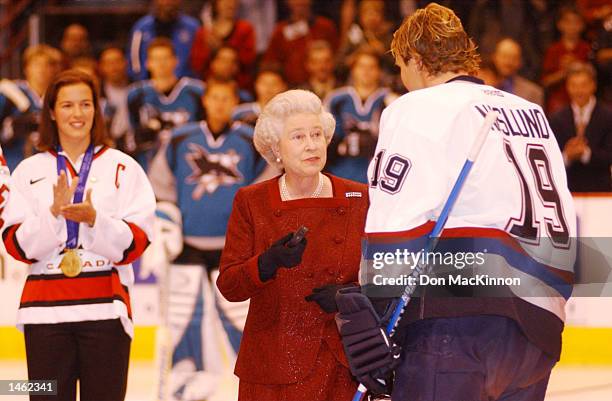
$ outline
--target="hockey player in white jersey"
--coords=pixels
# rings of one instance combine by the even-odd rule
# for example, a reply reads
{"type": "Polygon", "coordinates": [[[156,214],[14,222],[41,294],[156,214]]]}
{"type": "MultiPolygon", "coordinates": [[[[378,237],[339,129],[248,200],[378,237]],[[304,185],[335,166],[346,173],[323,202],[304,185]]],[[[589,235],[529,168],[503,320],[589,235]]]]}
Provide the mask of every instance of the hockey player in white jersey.
{"type": "Polygon", "coordinates": [[[378,288],[371,266],[384,275],[387,267],[412,272],[394,252],[390,257],[382,251],[421,251],[445,203],[487,111],[495,109],[499,114],[452,210],[436,251],[446,247],[455,258],[470,252],[482,256],[482,263],[473,261],[467,270],[455,262],[446,278],[458,277],[481,286],[426,286],[407,305],[395,334],[389,338],[382,333],[388,313],[382,309],[377,313],[364,293],[338,293],[338,325],[352,372],[372,393],[390,393],[393,401],[476,400],[532,401],[543,400],[552,367],[560,357],[565,302],[571,293],[576,236],[576,217],[559,146],[540,106],[489,86],[473,77],[480,60],[475,47],[454,12],[433,2],[409,17],[395,33],[391,49],[408,92],[383,111],[375,156],[369,167],[370,200],[360,284],[378,288]],[[488,287],[492,277],[506,284],[488,287]],[[475,282],[476,273],[485,278],[475,282]],[[447,296],[432,296],[443,291],[447,296]]]}

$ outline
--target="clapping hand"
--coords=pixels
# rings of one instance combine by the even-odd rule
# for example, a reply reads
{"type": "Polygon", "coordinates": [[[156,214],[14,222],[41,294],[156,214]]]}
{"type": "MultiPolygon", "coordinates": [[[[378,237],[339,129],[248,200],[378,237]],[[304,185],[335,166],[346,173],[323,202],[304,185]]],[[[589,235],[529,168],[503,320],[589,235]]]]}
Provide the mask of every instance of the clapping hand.
{"type": "Polygon", "coordinates": [[[50,210],[54,217],[58,217],[61,213],[61,208],[71,203],[72,199],[78,183],[78,180],[74,179],[69,187],[65,171],[61,171],[56,185],[53,185],[53,197],[54,195],[53,203],[50,208],[50,210]]]}
{"type": "Polygon", "coordinates": [[[96,217],[96,211],[93,206],[91,198],[92,189],[88,189],[87,191],[85,200],[80,203],[70,204],[60,207],[61,213],[66,219],[75,221],[81,223],[86,223],[93,227],[96,217]]]}
{"type": "Polygon", "coordinates": [[[580,159],[588,147],[586,139],[582,136],[575,136],[568,140],[563,150],[566,156],[569,161],[574,161],[580,159]]]}

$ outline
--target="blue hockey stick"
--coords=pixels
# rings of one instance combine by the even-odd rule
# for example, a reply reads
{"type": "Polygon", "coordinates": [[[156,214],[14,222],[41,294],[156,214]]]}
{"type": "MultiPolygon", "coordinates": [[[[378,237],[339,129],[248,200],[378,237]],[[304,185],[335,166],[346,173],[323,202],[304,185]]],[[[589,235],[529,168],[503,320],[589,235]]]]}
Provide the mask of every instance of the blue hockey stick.
{"type": "MultiPolygon", "coordinates": [[[[434,250],[448,218],[474,163],[477,158],[491,128],[497,119],[499,112],[492,110],[486,114],[483,124],[472,145],[471,149],[439,217],[431,233],[429,234],[427,244],[424,250],[425,255],[434,250]]],[[[386,332],[390,337],[394,333],[406,306],[410,300],[417,286],[418,278],[426,271],[428,266],[424,263],[419,263],[412,271],[407,282],[412,283],[406,286],[394,310],[390,320],[386,327],[386,332]]],[[[362,384],[360,384],[352,400],[353,401],[360,401],[368,389],[362,384]]]]}

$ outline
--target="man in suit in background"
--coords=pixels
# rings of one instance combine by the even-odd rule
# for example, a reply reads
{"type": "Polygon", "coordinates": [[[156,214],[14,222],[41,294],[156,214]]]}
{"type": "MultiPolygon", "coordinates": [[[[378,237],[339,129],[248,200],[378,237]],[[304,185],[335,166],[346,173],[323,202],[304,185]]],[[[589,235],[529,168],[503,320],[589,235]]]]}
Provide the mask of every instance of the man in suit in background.
{"type": "Polygon", "coordinates": [[[504,38],[499,41],[496,46],[491,60],[499,79],[498,88],[521,97],[529,101],[537,104],[543,107],[544,99],[544,93],[542,88],[538,85],[519,75],[518,72],[522,65],[522,50],[520,44],[511,38],[504,38]]]}
{"type": "Polygon", "coordinates": [[[569,69],[566,81],[566,87],[571,101],[570,105],[562,109],[551,117],[550,124],[562,150],[568,176],[568,187],[573,192],[607,192],[612,191],[612,184],[610,166],[612,162],[612,109],[595,98],[596,86],[595,70],[590,64],[576,63],[569,69]]]}

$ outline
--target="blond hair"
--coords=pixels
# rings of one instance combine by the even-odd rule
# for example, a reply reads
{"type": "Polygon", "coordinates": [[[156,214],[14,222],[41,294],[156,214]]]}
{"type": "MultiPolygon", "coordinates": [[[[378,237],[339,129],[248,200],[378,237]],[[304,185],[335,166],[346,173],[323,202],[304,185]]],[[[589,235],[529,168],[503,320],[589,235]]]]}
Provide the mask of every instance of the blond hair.
{"type": "Polygon", "coordinates": [[[62,56],[60,51],[53,47],[43,44],[39,44],[37,45],[33,45],[26,48],[22,56],[22,62],[24,68],[28,66],[35,58],[42,57],[46,58],[49,64],[58,65],[62,62],[62,56]]]}
{"type": "Polygon", "coordinates": [[[466,33],[459,19],[453,11],[436,3],[432,3],[407,17],[394,34],[391,46],[391,52],[395,58],[400,58],[407,64],[410,58],[417,57],[425,69],[432,75],[436,75],[447,72],[457,72],[464,71],[470,74],[477,73],[481,59],[477,51],[477,47],[471,38],[466,33]]]}

